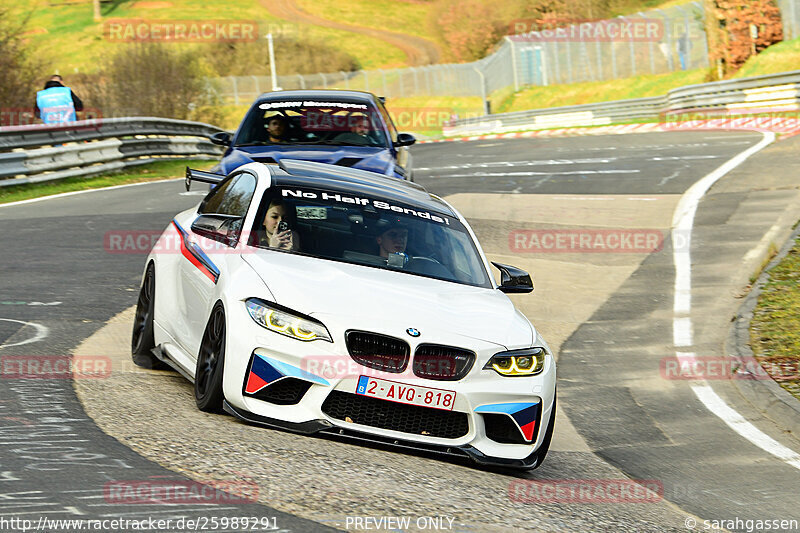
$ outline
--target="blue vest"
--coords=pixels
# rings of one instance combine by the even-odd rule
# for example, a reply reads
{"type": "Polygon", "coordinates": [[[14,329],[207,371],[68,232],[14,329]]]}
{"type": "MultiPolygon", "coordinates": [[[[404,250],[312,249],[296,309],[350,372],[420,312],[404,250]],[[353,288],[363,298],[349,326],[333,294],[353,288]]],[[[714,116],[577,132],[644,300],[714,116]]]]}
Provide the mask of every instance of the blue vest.
{"type": "Polygon", "coordinates": [[[56,124],[66,122],[71,122],[76,120],[76,115],[70,87],[52,87],[37,92],[37,104],[39,108],[42,121],[46,124],[56,124]]]}

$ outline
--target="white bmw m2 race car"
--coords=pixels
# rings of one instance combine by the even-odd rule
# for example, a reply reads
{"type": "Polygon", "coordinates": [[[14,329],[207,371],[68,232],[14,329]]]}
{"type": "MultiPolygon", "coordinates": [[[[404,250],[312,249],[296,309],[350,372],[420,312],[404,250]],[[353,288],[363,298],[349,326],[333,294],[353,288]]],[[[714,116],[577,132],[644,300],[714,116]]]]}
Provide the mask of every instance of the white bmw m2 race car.
{"type": "Polygon", "coordinates": [[[528,273],[496,262],[502,279],[498,285],[470,226],[452,206],[413,183],[347,167],[283,159],[279,165],[249,163],[224,176],[187,169],[187,189],[193,180],[215,185],[198,206],[176,215],[147,258],[137,306],[132,341],[133,360],[150,369],[169,365],[193,382],[197,407],[205,411],[225,411],[247,422],[309,434],[318,433],[471,459],[481,464],[531,470],[541,464],[548,450],[554,426],[556,398],[556,365],[550,347],[504,293],[527,293],[534,289],[528,273]]]}

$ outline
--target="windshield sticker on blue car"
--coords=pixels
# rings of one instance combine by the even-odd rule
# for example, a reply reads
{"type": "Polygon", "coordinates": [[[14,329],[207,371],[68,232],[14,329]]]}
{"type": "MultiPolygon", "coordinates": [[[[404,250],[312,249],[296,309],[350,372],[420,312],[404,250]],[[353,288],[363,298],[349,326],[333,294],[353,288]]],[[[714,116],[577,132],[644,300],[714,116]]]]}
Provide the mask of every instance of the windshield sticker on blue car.
{"type": "Polygon", "coordinates": [[[425,211],[394,205],[386,201],[354,196],[349,196],[337,193],[331,193],[323,191],[316,192],[299,189],[282,189],[282,196],[285,198],[295,198],[308,199],[354,205],[367,206],[371,206],[378,210],[390,211],[398,213],[417,217],[446,225],[451,225],[448,218],[425,211]]]}
{"type": "Polygon", "coordinates": [[[264,110],[273,109],[279,109],[303,107],[306,108],[345,109],[359,109],[364,110],[368,108],[368,106],[364,104],[360,104],[343,102],[321,102],[305,100],[303,101],[291,101],[269,102],[265,102],[259,105],[259,108],[264,110]]]}

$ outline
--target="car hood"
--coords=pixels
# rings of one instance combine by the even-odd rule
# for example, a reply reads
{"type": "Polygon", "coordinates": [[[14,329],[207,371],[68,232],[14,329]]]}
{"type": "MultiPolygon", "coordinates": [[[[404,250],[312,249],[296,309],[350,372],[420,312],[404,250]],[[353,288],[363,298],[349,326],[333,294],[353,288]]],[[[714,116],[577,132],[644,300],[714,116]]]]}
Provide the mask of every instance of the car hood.
{"type": "Polygon", "coordinates": [[[470,286],[376,268],[265,250],[259,250],[242,256],[264,281],[280,305],[318,318],[330,327],[332,320],[342,329],[360,329],[364,328],[394,336],[405,335],[406,327],[421,330],[426,341],[434,342],[453,337],[477,339],[508,348],[530,346],[536,336],[530,323],[514,306],[506,295],[497,290],[470,286]]]}
{"type": "Polygon", "coordinates": [[[229,172],[241,165],[252,162],[277,163],[282,159],[293,159],[337,165],[389,175],[393,175],[394,163],[392,155],[389,148],[351,146],[273,145],[268,146],[233,147],[229,154],[225,156],[223,163],[225,173],[229,172]]]}

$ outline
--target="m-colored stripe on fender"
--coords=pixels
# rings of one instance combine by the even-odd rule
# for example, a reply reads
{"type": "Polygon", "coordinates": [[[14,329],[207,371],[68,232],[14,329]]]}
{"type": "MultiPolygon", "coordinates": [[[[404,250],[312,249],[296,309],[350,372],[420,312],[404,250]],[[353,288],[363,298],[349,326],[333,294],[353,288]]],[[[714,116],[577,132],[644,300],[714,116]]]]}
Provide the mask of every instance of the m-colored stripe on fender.
{"type": "Polygon", "coordinates": [[[220,274],[219,270],[214,264],[196,243],[189,241],[188,234],[174,219],[172,222],[180,236],[181,254],[208,277],[212,282],[216,284],[220,274]]]}

